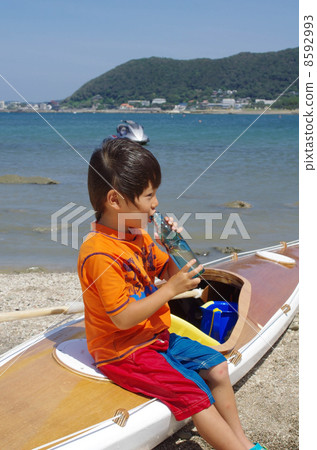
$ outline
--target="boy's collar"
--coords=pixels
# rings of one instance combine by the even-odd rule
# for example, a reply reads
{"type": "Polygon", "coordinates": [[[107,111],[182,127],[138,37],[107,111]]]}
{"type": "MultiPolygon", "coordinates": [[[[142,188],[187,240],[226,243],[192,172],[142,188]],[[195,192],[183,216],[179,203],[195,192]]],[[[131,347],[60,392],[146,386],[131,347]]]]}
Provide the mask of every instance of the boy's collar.
{"type": "Polygon", "coordinates": [[[93,222],[92,225],[92,231],[99,232],[107,235],[112,238],[125,240],[130,241],[131,241],[135,240],[138,234],[146,234],[146,231],[140,228],[136,229],[129,229],[132,231],[125,233],[121,232],[120,234],[118,230],[116,230],[108,227],[97,222],[93,222]]]}

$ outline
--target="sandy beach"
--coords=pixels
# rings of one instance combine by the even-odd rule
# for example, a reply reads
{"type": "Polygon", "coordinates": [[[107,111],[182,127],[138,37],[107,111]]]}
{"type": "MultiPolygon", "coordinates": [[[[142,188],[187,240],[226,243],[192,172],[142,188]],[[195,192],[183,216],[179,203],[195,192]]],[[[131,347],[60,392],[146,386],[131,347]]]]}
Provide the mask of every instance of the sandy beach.
{"type": "MultiPolygon", "coordinates": [[[[298,360],[299,324],[298,314],[288,329],[276,344],[248,375],[235,386],[236,398],[242,424],[248,436],[252,439],[260,442],[267,446],[269,450],[295,450],[299,448],[298,441],[298,360]]],[[[0,311],[7,311],[21,310],[67,304],[81,300],[81,290],[76,273],[46,273],[30,269],[25,273],[0,273],[0,311]]],[[[0,353],[2,354],[32,336],[36,335],[50,327],[55,327],[63,320],[72,320],[75,316],[48,316],[46,317],[0,323],[0,353]]],[[[199,436],[191,421],[187,426],[158,446],[156,450],[187,450],[212,449],[199,436]]]]}

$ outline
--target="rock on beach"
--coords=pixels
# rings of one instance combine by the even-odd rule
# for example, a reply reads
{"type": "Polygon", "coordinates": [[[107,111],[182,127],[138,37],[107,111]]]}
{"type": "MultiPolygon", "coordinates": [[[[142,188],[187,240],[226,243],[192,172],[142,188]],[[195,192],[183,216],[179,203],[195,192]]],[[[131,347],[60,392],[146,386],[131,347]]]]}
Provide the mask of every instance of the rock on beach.
{"type": "Polygon", "coordinates": [[[0,183],[3,184],[34,184],[45,185],[60,184],[56,181],[46,177],[36,176],[27,177],[14,174],[8,174],[0,176],[0,183]]]}
{"type": "Polygon", "coordinates": [[[229,208],[251,208],[252,206],[251,204],[244,201],[239,200],[235,200],[237,201],[228,202],[223,205],[229,208]]]}
{"type": "Polygon", "coordinates": [[[238,248],[230,246],[226,246],[225,248],[217,246],[218,247],[214,247],[216,250],[224,254],[229,254],[242,252],[242,250],[238,248]]]}

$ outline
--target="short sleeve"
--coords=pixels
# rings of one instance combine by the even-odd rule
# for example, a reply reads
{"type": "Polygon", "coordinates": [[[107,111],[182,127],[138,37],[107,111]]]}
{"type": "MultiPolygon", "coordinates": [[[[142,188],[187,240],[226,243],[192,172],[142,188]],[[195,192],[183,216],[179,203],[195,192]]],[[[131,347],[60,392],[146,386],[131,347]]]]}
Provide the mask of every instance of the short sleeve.
{"type": "Polygon", "coordinates": [[[124,310],[127,306],[129,302],[129,294],[127,284],[125,280],[125,276],[121,266],[121,261],[109,255],[103,254],[99,254],[97,255],[93,255],[86,261],[84,269],[87,276],[88,288],[86,288],[96,292],[101,304],[97,305],[87,305],[87,307],[95,308],[102,307],[108,316],[115,315],[124,310]]]}

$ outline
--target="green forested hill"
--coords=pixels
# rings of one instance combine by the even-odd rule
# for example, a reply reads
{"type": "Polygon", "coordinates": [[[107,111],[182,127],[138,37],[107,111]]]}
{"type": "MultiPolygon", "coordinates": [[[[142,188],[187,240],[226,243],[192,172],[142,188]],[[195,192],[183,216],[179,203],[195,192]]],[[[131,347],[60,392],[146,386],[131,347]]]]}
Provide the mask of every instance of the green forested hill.
{"type": "MultiPolygon", "coordinates": [[[[297,78],[299,61],[298,48],[275,52],[261,53],[240,53],[236,55],[220,59],[212,59],[176,60],[172,59],[155,57],[132,60],[117,67],[86,83],[72,95],[64,101],[70,105],[89,103],[96,94],[103,104],[118,104],[134,99],[151,101],[158,97],[164,98],[171,104],[193,100],[210,100],[214,91],[218,89],[235,91],[234,96],[239,97],[274,99],[297,78]]],[[[292,86],[292,90],[298,91],[298,84],[292,86]]]]}

